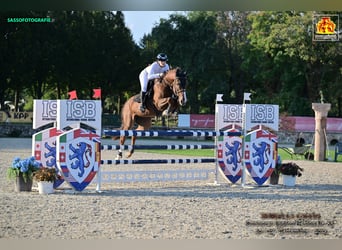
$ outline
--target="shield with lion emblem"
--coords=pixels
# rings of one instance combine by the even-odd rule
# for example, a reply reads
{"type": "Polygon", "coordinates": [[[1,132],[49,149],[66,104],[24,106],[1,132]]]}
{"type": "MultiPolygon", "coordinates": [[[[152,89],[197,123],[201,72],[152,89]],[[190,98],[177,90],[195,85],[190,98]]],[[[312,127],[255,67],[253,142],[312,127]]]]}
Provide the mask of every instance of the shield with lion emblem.
{"type": "Polygon", "coordinates": [[[269,177],[272,173],[275,167],[277,158],[277,136],[265,130],[259,129],[247,134],[245,138],[245,161],[246,167],[250,175],[253,179],[258,185],[262,185],[269,177]]]}
{"type": "MultiPolygon", "coordinates": [[[[219,169],[228,180],[234,184],[241,178],[242,174],[242,141],[241,137],[237,136],[222,136],[218,138],[217,149],[217,160],[220,168],[219,169]]],[[[227,130],[227,132],[241,132],[240,130],[233,128],[234,129],[227,130]]]]}
{"type": "Polygon", "coordinates": [[[101,147],[100,136],[93,132],[82,128],[77,128],[66,132],[63,134],[57,137],[56,143],[57,153],[57,166],[62,173],[66,182],[71,185],[71,187],[78,191],[81,191],[85,189],[93,179],[99,169],[101,160],[100,153],[101,147]]]}

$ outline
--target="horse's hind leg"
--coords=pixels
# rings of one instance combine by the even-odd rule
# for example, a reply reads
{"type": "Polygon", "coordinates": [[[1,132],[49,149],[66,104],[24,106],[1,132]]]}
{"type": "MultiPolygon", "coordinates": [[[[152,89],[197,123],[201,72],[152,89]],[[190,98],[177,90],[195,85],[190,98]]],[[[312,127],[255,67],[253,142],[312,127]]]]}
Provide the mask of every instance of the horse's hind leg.
{"type": "MultiPolygon", "coordinates": [[[[122,158],[122,150],[121,147],[118,151],[117,155],[115,159],[118,160],[122,158]]],[[[124,145],[125,141],[125,136],[120,136],[120,141],[119,145],[122,146],[124,145]]]]}
{"type": "MultiPolygon", "coordinates": [[[[122,116],[122,125],[121,130],[128,130],[132,128],[133,124],[133,120],[129,115],[125,114],[126,115],[122,116]]],[[[124,136],[120,136],[120,149],[119,149],[117,154],[116,159],[117,160],[121,159],[123,154],[122,151],[121,147],[123,147],[125,142],[126,137],[124,136]]],[[[123,110],[122,112],[124,112],[123,110]]]]}
{"type": "Polygon", "coordinates": [[[131,141],[131,148],[126,156],[127,158],[131,157],[134,152],[134,148],[136,139],[136,136],[132,136],[131,141]]]}

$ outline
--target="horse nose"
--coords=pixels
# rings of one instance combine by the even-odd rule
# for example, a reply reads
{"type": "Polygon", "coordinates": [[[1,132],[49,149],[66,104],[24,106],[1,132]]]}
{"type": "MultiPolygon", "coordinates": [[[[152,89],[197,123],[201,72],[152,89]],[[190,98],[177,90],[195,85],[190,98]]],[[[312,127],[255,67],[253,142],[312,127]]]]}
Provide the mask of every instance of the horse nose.
{"type": "Polygon", "coordinates": [[[186,99],[184,98],[183,97],[180,101],[180,105],[183,106],[185,106],[186,102],[186,99]]]}
{"type": "Polygon", "coordinates": [[[181,106],[185,106],[185,105],[187,101],[186,92],[184,92],[183,98],[180,99],[180,104],[181,106]]]}

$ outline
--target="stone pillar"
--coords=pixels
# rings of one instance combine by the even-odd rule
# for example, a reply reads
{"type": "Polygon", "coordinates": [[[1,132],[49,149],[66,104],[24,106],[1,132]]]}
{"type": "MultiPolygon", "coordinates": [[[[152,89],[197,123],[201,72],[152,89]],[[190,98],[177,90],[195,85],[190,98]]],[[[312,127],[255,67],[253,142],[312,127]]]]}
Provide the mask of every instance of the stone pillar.
{"type": "Polygon", "coordinates": [[[312,103],[312,108],[315,112],[315,138],[314,142],[315,146],[314,151],[314,161],[323,161],[327,158],[325,158],[326,150],[326,146],[327,144],[325,135],[327,124],[327,118],[328,112],[331,108],[331,104],[325,103],[312,103]]]}

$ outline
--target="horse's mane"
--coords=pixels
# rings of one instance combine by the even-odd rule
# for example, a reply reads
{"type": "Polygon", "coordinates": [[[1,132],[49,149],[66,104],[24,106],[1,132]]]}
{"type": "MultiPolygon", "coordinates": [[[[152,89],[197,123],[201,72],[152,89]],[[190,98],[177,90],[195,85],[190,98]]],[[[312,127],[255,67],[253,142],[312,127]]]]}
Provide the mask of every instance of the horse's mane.
{"type": "Polygon", "coordinates": [[[186,77],[186,72],[181,69],[181,68],[177,66],[177,67],[170,69],[169,70],[165,72],[165,76],[163,77],[167,77],[169,74],[173,74],[174,72],[176,78],[177,77],[186,77]]]}
{"type": "Polygon", "coordinates": [[[177,74],[177,72],[181,72],[182,70],[178,65],[177,67],[169,69],[167,72],[172,72],[170,71],[174,72],[174,70],[177,74]]]}

